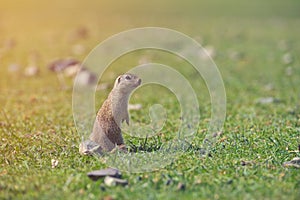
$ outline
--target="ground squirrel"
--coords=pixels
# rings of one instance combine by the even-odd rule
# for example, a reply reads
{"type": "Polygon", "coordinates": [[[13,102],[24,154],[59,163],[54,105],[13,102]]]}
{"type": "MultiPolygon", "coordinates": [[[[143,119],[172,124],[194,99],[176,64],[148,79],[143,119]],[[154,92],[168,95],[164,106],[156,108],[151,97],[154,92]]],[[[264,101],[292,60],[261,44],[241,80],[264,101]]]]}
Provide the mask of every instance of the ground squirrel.
{"type": "Polygon", "coordinates": [[[79,149],[80,153],[84,154],[97,153],[104,152],[102,151],[108,152],[112,151],[116,146],[125,147],[123,139],[121,132],[121,124],[124,120],[129,126],[128,102],[129,97],[132,91],[141,84],[141,79],[136,76],[132,74],[127,73],[119,76],[116,80],[113,88],[108,97],[104,102],[102,106],[98,112],[94,125],[93,130],[88,141],[82,142],[79,149]]]}

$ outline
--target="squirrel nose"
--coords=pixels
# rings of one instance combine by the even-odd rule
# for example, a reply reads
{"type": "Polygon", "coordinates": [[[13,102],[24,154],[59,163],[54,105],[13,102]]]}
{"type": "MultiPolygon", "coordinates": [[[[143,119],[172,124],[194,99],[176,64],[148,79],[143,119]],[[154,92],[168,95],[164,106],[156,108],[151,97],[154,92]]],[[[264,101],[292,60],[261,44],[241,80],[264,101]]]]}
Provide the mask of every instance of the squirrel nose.
{"type": "Polygon", "coordinates": [[[138,79],[138,84],[140,85],[142,81],[141,79],[138,79]]]}

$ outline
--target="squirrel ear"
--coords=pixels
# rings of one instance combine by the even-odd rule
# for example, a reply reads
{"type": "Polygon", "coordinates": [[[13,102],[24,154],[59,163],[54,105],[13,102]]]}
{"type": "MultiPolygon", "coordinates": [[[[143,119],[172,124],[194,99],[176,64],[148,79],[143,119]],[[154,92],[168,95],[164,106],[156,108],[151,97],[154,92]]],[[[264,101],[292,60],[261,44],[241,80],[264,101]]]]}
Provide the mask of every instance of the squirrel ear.
{"type": "Polygon", "coordinates": [[[122,82],[121,81],[121,76],[119,76],[117,80],[118,83],[122,82]]]}

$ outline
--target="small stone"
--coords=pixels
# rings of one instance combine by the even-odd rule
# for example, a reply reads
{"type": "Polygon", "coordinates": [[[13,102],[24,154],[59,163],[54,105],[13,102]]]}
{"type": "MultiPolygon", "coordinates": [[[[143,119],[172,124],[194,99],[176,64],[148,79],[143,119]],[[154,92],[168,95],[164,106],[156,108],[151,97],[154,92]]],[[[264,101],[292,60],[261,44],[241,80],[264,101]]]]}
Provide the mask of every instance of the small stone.
{"type": "Polygon", "coordinates": [[[51,159],[51,164],[52,168],[56,168],[58,165],[59,161],[54,159],[51,159]]]}
{"type": "Polygon", "coordinates": [[[88,173],[87,176],[94,181],[96,181],[101,178],[107,177],[108,176],[112,178],[113,177],[119,178],[121,177],[121,173],[118,169],[112,168],[106,168],[108,169],[104,169],[93,171],[88,173]]]}
{"type": "Polygon", "coordinates": [[[80,195],[83,195],[85,193],[84,189],[80,189],[79,192],[80,195]]]}
{"type": "Polygon", "coordinates": [[[216,137],[220,137],[218,136],[222,135],[223,132],[222,131],[218,131],[218,132],[213,133],[212,137],[213,135],[214,139],[216,137]]]}
{"type": "Polygon", "coordinates": [[[216,51],[214,47],[210,45],[206,46],[205,47],[205,48],[208,54],[211,58],[214,58],[216,55],[216,51]]]}
{"type": "Polygon", "coordinates": [[[284,162],[283,165],[285,167],[292,167],[299,168],[300,170],[300,157],[296,157],[294,158],[290,161],[284,162]]]}
{"type": "Polygon", "coordinates": [[[79,64],[75,64],[77,65],[73,65],[65,69],[64,70],[63,72],[66,77],[73,77],[77,74],[80,69],[81,65],[79,64]]]}
{"type": "Polygon", "coordinates": [[[142,109],[142,105],[140,104],[129,104],[128,106],[128,110],[138,110],[142,109]]]}
{"type": "Polygon", "coordinates": [[[242,166],[250,166],[254,164],[254,162],[252,161],[246,161],[242,160],[241,163],[242,166]]]}
{"type": "Polygon", "coordinates": [[[104,180],[104,183],[108,186],[112,186],[121,185],[123,186],[128,185],[128,181],[124,179],[115,178],[110,176],[106,176],[104,180]]]}
{"type": "Polygon", "coordinates": [[[71,58],[66,58],[68,59],[58,59],[53,61],[48,65],[48,69],[54,72],[60,72],[64,70],[69,67],[78,66],[76,65],[81,65],[81,63],[80,62],[76,60],[71,58]]]}
{"type": "Polygon", "coordinates": [[[214,47],[210,45],[204,47],[205,50],[201,51],[200,52],[200,56],[202,59],[206,59],[213,58],[216,56],[216,51],[214,47]]]}
{"type": "Polygon", "coordinates": [[[199,150],[198,151],[201,157],[206,157],[208,153],[207,149],[203,148],[199,148],[199,150]]]}
{"type": "Polygon", "coordinates": [[[97,78],[96,75],[87,70],[81,70],[77,75],[75,80],[76,82],[77,83],[81,85],[89,85],[93,84],[97,82],[97,78]]]}
{"type": "Polygon", "coordinates": [[[185,190],[186,187],[185,184],[184,184],[180,182],[179,182],[177,186],[177,190],[185,190]]]}
{"type": "Polygon", "coordinates": [[[24,75],[30,77],[37,75],[39,73],[39,69],[35,66],[30,66],[26,68],[24,72],[24,75]]]}
{"type": "Polygon", "coordinates": [[[197,185],[198,185],[202,183],[202,179],[201,181],[200,177],[196,177],[198,178],[195,178],[194,184],[197,185]]]}
{"type": "Polygon", "coordinates": [[[280,101],[280,100],[276,98],[272,97],[262,97],[264,98],[260,98],[255,101],[256,103],[260,104],[264,104],[279,103],[280,101]]]}
{"type": "Polygon", "coordinates": [[[287,65],[292,63],[293,62],[293,58],[291,54],[290,53],[286,53],[282,56],[282,60],[283,64],[286,64],[287,65]]]}

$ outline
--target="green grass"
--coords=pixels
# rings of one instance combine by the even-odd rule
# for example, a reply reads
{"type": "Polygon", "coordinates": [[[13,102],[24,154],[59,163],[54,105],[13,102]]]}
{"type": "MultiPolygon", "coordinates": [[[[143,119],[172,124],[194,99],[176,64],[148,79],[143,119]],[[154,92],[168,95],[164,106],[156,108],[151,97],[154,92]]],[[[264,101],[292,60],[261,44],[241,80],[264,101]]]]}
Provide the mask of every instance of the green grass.
{"type": "MultiPolygon", "coordinates": [[[[300,199],[300,169],[284,168],[281,163],[300,155],[297,151],[300,141],[300,39],[300,3],[296,0],[264,2],[258,1],[245,2],[236,0],[203,2],[196,1],[165,1],[161,3],[157,1],[142,2],[135,0],[124,4],[108,1],[75,2],[71,1],[53,1],[45,3],[32,0],[23,2],[0,1],[0,139],[0,199],[101,199],[107,195],[117,199],[300,199]],[[158,171],[138,174],[123,173],[123,177],[129,181],[128,187],[108,187],[103,185],[102,181],[94,182],[87,177],[86,173],[106,166],[93,157],[84,157],[78,154],[78,145],[81,139],[75,128],[72,113],[72,89],[62,90],[56,75],[47,70],[46,65],[55,58],[72,56],[82,61],[92,48],[111,35],[127,29],[145,26],[160,26],[174,29],[196,38],[205,46],[213,45],[217,52],[215,61],[223,77],[227,95],[227,117],[222,134],[208,156],[204,158],[200,156],[199,148],[207,129],[207,123],[210,117],[210,99],[202,80],[193,75],[193,71],[188,64],[177,60],[171,55],[153,51],[141,51],[127,55],[114,62],[110,68],[106,71],[102,81],[112,83],[117,75],[136,65],[140,55],[150,54],[154,62],[172,65],[192,81],[193,87],[202,88],[203,92],[199,97],[201,116],[200,126],[191,147],[170,165],[158,171]],[[33,53],[38,55],[37,64],[40,70],[39,76],[25,78],[23,71],[33,53]],[[70,39],[75,30],[83,25],[89,32],[88,38],[70,39]],[[270,96],[280,99],[279,103],[262,105],[255,103],[258,98],[270,96]],[[81,44],[87,49],[83,55],[74,55],[70,49],[75,44],[81,44]],[[295,60],[289,65],[282,63],[282,56],[288,52],[295,60]],[[15,46],[6,52],[2,48],[9,39],[15,40],[15,46]],[[14,73],[7,72],[8,66],[15,63],[20,64],[20,69],[14,73]],[[56,159],[60,162],[56,168],[51,169],[51,159],[56,159]],[[243,55],[235,59],[229,58],[232,51],[243,55]],[[185,190],[177,190],[178,183],[185,183],[185,190]],[[293,73],[289,76],[285,73],[287,67],[292,67],[293,73]],[[280,48],[280,43],[286,43],[287,48],[280,48]],[[266,89],[266,85],[272,85],[273,89],[266,89]],[[249,165],[243,165],[243,161],[250,161],[249,165]]],[[[144,109],[137,111],[131,111],[132,121],[148,122],[148,107],[158,102],[167,108],[168,119],[162,133],[145,144],[143,140],[125,136],[126,142],[135,148],[154,149],[163,142],[172,138],[178,129],[179,107],[176,98],[163,89],[156,86],[154,95],[151,91],[151,86],[136,90],[131,101],[135,103],[143,103],[144,109]]],[[[111,89],[97,93],[97,109],[111,89]]],[[[72,81],[67,79],[67,84],[72,88],[72,81]]]]}

